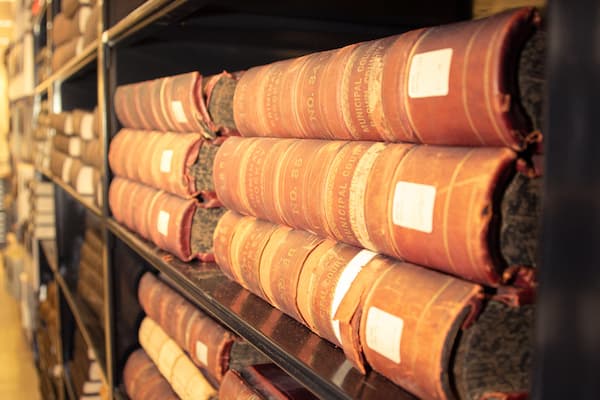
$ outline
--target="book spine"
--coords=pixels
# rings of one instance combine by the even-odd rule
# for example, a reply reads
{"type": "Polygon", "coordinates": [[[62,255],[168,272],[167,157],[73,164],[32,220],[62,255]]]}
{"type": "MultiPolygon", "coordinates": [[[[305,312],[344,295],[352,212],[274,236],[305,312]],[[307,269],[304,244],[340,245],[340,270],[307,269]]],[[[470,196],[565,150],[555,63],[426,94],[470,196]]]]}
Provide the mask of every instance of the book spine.
{"type": "Polygon", "coordinates": [[[109,190],[109,202],[112,213],[116,220],[132,230],[137,232],[143,237],[152,241],[159,247],[174,254],[183,261],[188,261],[195,257],[191,242],[192,221],[198,207],[198,202],[194,199],[184,199],[117,176],[111,183],[109,190]]]}
{"type": "Polygon", "coordinates": [[[266,400],[266,398],[262,396],[244,380],[238,371],[233,370],[229,370],[226,374],[220,385],[218,394],[220,400],[266,400]]]}
{"type": "Polygon", "coordinates": [[[210,399],[217,394],[215,389],[211,386],[198,369],[190,360],[176,343],[168,337],[166,333],[151,319],[147,317],[142,321],[139,331],[139,342],[150,358],[157,366],[161,373],[171,385],[175,393],[183,400],[197,400],[210,399]]]}
{"type": "MultiPolygon", "coordinates": [[[[420,397],[429,398],[447,398],[451,392],[449,385],[450,354],[457,340],[459,330],[469,312],[478,313],[484,290],[481,286],[411,264],[394,260],[372,252],[344,244],[305,235],[296,235],[293,246],[286,239],[290,232],[288,227],[278,227],[272,238],[281,230],[287,233],[275,245],[282,251],[270,251],[277,255],[269,259],[266,248],[272,242],[266,243],[260,266],[261,277],[270,278],[277,269],[285,268],[293,262],[300,265],[296,274],[295,292],[285,293],[271,290],[275,304],[292,303],[292,310],[301,315],[304,322],[314,332],[342,348],[350,360],[362,371],[366,371],[365,357],[371,367],[420,397]],[[263,274],[263,269],[272,269],[271,274],[263,274]],[[430,371],[440,371],[434,375],[430,371]]],[[[216,252],[217,263],[221,264],[221,257],[229,258],[232,268],[236,269],[235,248],[232,242],[224,252],[216,252]]],[[[245,222],[255,218],[235,215],[238,221],[233,234],[235,239],[238,229],[245,229],[245,222]]],[[[260,287],[277,287],[279,281],[264,282],[261,278],[260,287]]],[[[281,311],[289,313],[289,309],[282,307],[281,311]]],[[[222,231],[217,229],[215,235],[222,231]]]]}
{"type": "Polygon", "coordinates": [[[506,146],[521,150],[528,145],[532,128],[531,122],[520,103],[516,80],[520,50],[539,25],[539,16],[533,8],[520,8],[482,19],[416,30],[383,39],[355,44],[336,50],[312,54],[249,69],[241,78],[235,90],[233,108],[236,127],[243,136],[264,136],[405,142],[452,145],[485,146],[506,146]]]}
{"type": "MultiPolygon", "coordinates": [[[[189,198],[196,196],[203,188],[197,188],[195,179],[191,174],[193,165],[198,162],[199,149],[202,145],[202,138],[200,134],[165,133],[154,131],[153,132],[127,129],[122,129],[111,142],[108,160],[113,173],[140,182],[158,189],[162,189],[182,197],[189,198]],[[140,157],[130,157],[131,148],[139,152],[140,157]]],[[[201,167],[210,169],[211,165],[205,165],[201,167]]]]}
{"type": "Polygon", "coordinates": [[[223,143],[216,156],[213,171],[216,192],[223,205],[238,212],[307,231],[439,270],[477,282],[495,286],[502,284],[501,272],[506,265],[499,255],[498,235],[500,214],[499,209],[501,195],[514,173],[516,154],[508,148],[472,148],[427,146],[365,142],[345,142],[287,139],[231,137],[223,143]]]}
{"type": "Polygon", "coordinates": [[[84,164],[90,165],[98,169],[102,169],[102,157],[101,144],[99,139],[91,139],[91,140],[82,141],[81,159],[84,164]]]}
{"type": "Polygon", "coordinates": [[[178,400],[179,398],[172,389],[168,381],[163,377],[158,369],[152,361],[142,349],[138,349],[129,356],[124,367],[123,374],[123,380],[127,394],[132,400],[144,400],[152,398],[157,399],[174,400],[178,400]]]}
{"type": "Polygon", "coordinates": [[[52,145],[55,149],[60,151],[64,153],[68,153],[69,151],[69,145],[70,137],[59,133],[58,133],[52,137],[52,145]]]}
{"type": "Polygon", "coordinates": [[[54,45],[60,47],[60,46],[77,37],[79,33],[78,21],[74,18],[69,18],[66,14],[62,13],[58,13],[53,21],[52,37],[52,41],[54,45]]]}

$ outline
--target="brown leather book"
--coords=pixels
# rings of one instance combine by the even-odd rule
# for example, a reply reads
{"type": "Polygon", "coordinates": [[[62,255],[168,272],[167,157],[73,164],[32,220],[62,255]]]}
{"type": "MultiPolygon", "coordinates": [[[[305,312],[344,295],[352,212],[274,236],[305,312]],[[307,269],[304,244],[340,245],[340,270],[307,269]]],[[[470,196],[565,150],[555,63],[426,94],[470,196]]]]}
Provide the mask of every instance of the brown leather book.
{"type": "Polygon", "coordinates": [[[79,28],[78,21],[75,17],[71,18],[62,12],[57,14],[54,18],[53,23],[52,34],[52,38],[55,48],[64,44],[71,40],[76,39],[79,34],[79,28]]]}
{"type": "Polygon", "coordinates": [[[52,70],[55,72],[59,70],[63,66],[72,59],[79,53],[78,49],[82,49],[82,43],[80,38],[76,38],[70,39],[66,42],[58,46],[55,50],[52,56],[52,70]]]}
{"type": "Polygon", "coordinates": [[[64,134],[68,135],[72,135],[72,119],[71,122],[67,122],[71,118],[71,112],[62,112],[58,113],[53,113],[47,114],[47,120],[48,126],[57,130],[64,134]],[[71,128],[69,132],[69,127],[71,128]]]}
{"type": "Polygon", "coordinates": [[[216,397],[216,391],[204,377],[200,371],[192,362],[179,346],[162,330],[160,326],[150,318],[146,317],[142,322],[138,333],[139,343],[158,368],[161,373],[168,381],[176,394],[183,400],[208,400],[216,397]]]}
{"type": "Polygon", "coordinates": [[[116,177],[112,180],[109,190],[109,202],[112,213],[115,219],[144,238],[150,240],[159,247],[172,253],[185,262],[197,257],[205,261],[213,260],[212,249],[212,233],[218,220],[223,213],[225,209],[211,206],[220,204],[211,200],[201,203],[195,199],[184,199],[179,197],[121,177],[116,177]]]}
{"type": "Polygon", "coordinates": [[[92,12],[89,18],[84,32],[83,33],[84,44],[87,45],[91,43],[98,38],[98,29],[99,29],[98,25],[102,10],[100,5],[95,5],[92,10],[92,12]]]}
{"type": "MultiPolygon", "coordinates": [[[[65,169],[65,165],[72,163],[71,159],[68,155],[57,150],[53,149],[50,154],[50,170],[53,175],[61,180],[63,176],[63,170],[65,169]]],[[[68,167],[69,171],[70,171],[70,166],[68,167]]]]}
{"type": "Polygon", "coordinates": [[[204,140],[200,134],[192,133],[177,133],[123,129],[111,140],[108,158],[110,166],[114,174],[160,189],[185,198],[195,197],[200,194],[204,198],[210,199],[215,197],[212,179],[212,166],[216,151],[222,139],[211,141],[204,140]],[[130,157],[131,149],[135,149],[139,157],[130,157]]]}
{"type": "Polygon", "coordinates": [[[243,244],[235,241],[241,235],[243,241],[251,241],[262,234],[258,229],[255,236],[244,232],[252,231],[253,217],[245,217],[230,211],[223,217],[224,227],[219,223],[215,232],[215,257],[224,273],[263,298],[267,297],[274,306],[303,323],[313,331],[342,349],[353,365],[363,373],[370,367],[421,398],[444,399],[455,398],[453,382],[461,387],[465,398],[472,398],[473,393],[528,391],[529,363],[523,361],[531,358],[532,306],[512,307],[485,296],[482,286],[412,264],[395,260],[366,250],[303,233],[296,234],[288,227],[276,226],[269,239],[256,248],[259,260],[253,254],[244,258],[243,244]],[[461,351],[460,363],[456,364],[452,356],[457,348],[461,351]],[[504,344],[500,347],[489,346],[494,340],[504,344]],[[251,280],[260,286],[261,291],[252,288],[251,280]],[[252,268],[247,268],[247,260],[251,260],[252,268]],[[512,323],[503,326],[507,317],[512,323]],[[477,371],[484,371],[483,379],[477,371]],[[250,279],[252,273],[259,275],[250,279]]]}
{"type": "Polygon", "coordinates": [[[265,358],[247,343],[226,329],[206,315],[163,282],[150,273],[146,273],[141,279],[138,288],[138,296],[140,304],[148,316],[154,320],[189,356],[194,363],[205,370],[216,382],[220,382],[228,369],[233,367],[238,368],[258,362],[264,362],[265,358]]]}
{"type": "MultiPolygon", "coordinates": [[[[230,137],[221,146],[214,161],[213,172],[216,191],[220,201],[229,209],[362,247],[489,285],[499,285],[512,279],[514,271],[507,269],[507,264],[500,253],[499,235],[502,217],[500,205],[508,184],[513,177],[518,156],[510,149],[485,147],[448,147],[356,141],[325,141],[301,139],[252,138],[230,137]]],[[[523,231],[519,238],[524,238],[529,234],[523,231]]]]}
{"type": "Polygon", "coordinates": [[[69,153],[69,148],[71,138],[72,139],[78,139],[71,136],[68,136],[58,132],[52,137],[52,147],[55,149],[60,151],[64,153],[69,153]]]}
{"type": "Polygon", "coordinates": [[[127,394],[131,400],[178,400],[179,398],[172,389],[168,381],[163,377],[158,369],[142,348],[131,353],[126,362],[123,371],[123,380],[127,394]]]}
{"type": "Polygon", "coordinates": [[[233,130],[230,101],[223,101],[224,98],[231,98],[231,92],[237,78],[233,75],[226,72],[206,78],[197,72],[192,72],[143,82],[120,86],[116,90],[114,101],[116,114],[123,127],[146,130],[157,130],[165,132],[192,132],[199,133],[210,139],[215,137],[219,130],[229,134],[233,130]],[[207,100],[212,103],[212,109],[217,109],[214,120],[210,115],[207,100]],[[223,106],[214,106],[223,102],[223,106]]]}
{"type": "Polygon", "coordinates": [[[224,379],[219,388],[219,400],[265,400],[269,399],[286,400],[299,400],[318,399],[314,395],[275,365],[273,364],[262,364],[249,366],[240,370],[231,370],[227,372],[224,379]]]}
{"type": "Polygon", "coordinates": [[[82,145],[80,158],[83,163],[94,167],[97,169],[101,169],[103,166],[103,156],[102,145],[99,139],[95,138],[91,140],[83,140],[81,144],[82,145]]]}
{"type": "Polygon", "coordinates": [[[506,146],[522,150],[533,137],[531,122],[520,103],[516,79],[520,52],[539,24],[539,15],[531,8],[519,8],[487,18],[416,30],[399,35],[351,45],[340,49],[312,54],[249,69],[241,78],[235,90],[233,110],[237,129],[243,136],[262,136],[366,140],[476,146],[506,146]]]}

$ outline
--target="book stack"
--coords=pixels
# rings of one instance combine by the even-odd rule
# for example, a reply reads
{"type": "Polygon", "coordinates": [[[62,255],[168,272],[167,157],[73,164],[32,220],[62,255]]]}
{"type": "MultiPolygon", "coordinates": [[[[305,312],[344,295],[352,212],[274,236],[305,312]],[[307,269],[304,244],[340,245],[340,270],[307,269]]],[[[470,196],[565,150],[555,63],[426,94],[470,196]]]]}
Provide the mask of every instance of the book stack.
{"type": "Polygon", "coordinates": [[[68,363],[70,375],[78,400],[101,400],[100,392],[103,385],[102,376],[102,371],[93,351],[88,347],[80,331],[76,329],[73,336],[72,358],[68,363]]]}
{"type": "Polygon", "coordinates": [[[86,228],[84,232],[84,236],[80,251],[78,276],[77,283],[77,292],[81,299],[89,308],[100,326],[104,326],[105,319],[104,306],[104,285],[103,258],[102,249],[104,244],[99,224],[94,224],[92,217],[88,213],[86,220],[86,228]]]}
{"type": "Polygon", "coordinates": [[[0,179],[0,249],[2,249],[6,246],[7,240],[7,236],[9,228],[9,225],[7,205],[8,180],[4,179],[0,179]]]}
{"type": "Polygon", "coordinates": [[[33,179],[30,183],[30,190],[31,218],[32,235],[34,239],[53,239],[55,236],[55,221],[54,198],[54,188],[52,182],[41,182],[33,179]]]}
{"type": "Polygon", "coordinates": [[[52,145],[50,120],[48,114],[48,101],[45,100],[40,103],[40,109],[37,117],[37,121],[33,130],[33,140],[34,164],[38,170],[47,171],[50,166],[50,154],[52,145]]]}
{"type": "Polygon", "coordinates": [[[109,191],[109,203],[114,218],[144,238],[152,241],[159,247],[172,253],[184,262],[196,258],[206,261],[214,260],[212,252],[212,232],[223,210],[215,195],[212,179],[212,167],[215,154],[225,135],[233,133],[233,117],[231,106],[222,106],[223,100],[232,97],[237,77],[226,72],[205,78],[197,72],[184,74],[118,87],[114,99],[115,111],[120,122],[124,127],[111,141],[108,158],[114,176],[109,191]],[[133,149],[136,153],[135,157],[130,156],[133,149]]]}
{"type": "Polygon", "coordinates": [[[229,210],[220,220],[214,234],[215,259],[225,275],[340,348],[361,373],[373,369],[422,399],[525,397],[529,388],[535,283],[534,257],[539,204],[539,155],[541,134],[533,129],[532,119],[520,102],[517,74],[522,50],[539,25],[539,15],[532,8],[521,8],[478,20],[412,31],[399,35],[248,69],[241,77],[234,91],[233,106],[235,125],[242,137],[227,138],[217,153],[213,168],[214,184],[219,199],[229,210]]]}
{"type": "Polygon", "coordinates": [[[59,399],[59,387],[62,383],[61,378],[61,368],[59,359],[58,340],[59,336],[58,325],[58,308],[56,302],[57,298],[56,287],[56,283],[53,281],[40,286],[40,298],[38,310],[38,319],[36,333],[36,339],[39,358],[40,384],[42,393],[50,399],[59,399]]]}
{"type": "Polygon", "coordinates": [[[89,21],[95,7],[96,0],[61,0],[61,12],[56,15],[53,20],[52,35],[52,42],[54,46],[54,51],[52,55],[52,70],[56,71],[74,57],[83,52],[89,42],[84,39],[84,34],[89,28],[89,21]]]}
{"type": "Polygon", "coordinates": [[[178,400],[179,398],[167,380],[163,376],[159,370],[143,349],[136,349],[128,358],[124,367],[123,374],[123,379],[127,394],[131,400],[178,400]]]}
{"type": "Polygon", "coordinates": [[[223,327],[189,302],[174,290],[150,273],[146,273],[141,279],[138,288],[138,297],[141,305],[147,316],[151,318],[188,353],[192,362],[203,370],[212,382],[220,382],[228,369],[244,366],[263,361],[266,359],[246,342],[223,327]]]}
{"type": "Polygon", "coordinates": [[[100,207],[102,203],[102,193],[101,186],[102,150],[97,123],[97,109],[93,111],[88,111],[80,109],[75,109],[71,111],[49,115],[50,124],[56,132],[52,139],[52,147],[50,167],[52,174],[69,185],[85,199],[100,207]]]}

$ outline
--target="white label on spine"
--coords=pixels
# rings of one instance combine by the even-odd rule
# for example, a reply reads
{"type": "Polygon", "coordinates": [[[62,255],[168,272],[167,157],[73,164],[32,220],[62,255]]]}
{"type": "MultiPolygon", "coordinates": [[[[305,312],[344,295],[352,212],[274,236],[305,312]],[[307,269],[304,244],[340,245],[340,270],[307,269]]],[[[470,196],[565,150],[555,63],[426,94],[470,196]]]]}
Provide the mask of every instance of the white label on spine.
{"type": "Polygon", "coordinates": [[[427,233],[431,233],[433,226],[433,213],[435,204],[436,190],[434,186],[409,182],[401,181],[396,184],[393,202],[393,213],[392,217],[393,223],[399,226],[416,230],[427,233]]]}
{"type": "Polygon", "coordinates": [[[346,266],[340,276],[335,289],[331,308],[332,326],[337,339],[341,345],[342,343],[339,321],[334,319],[335,314],[349,289],[359,273],[368,262],[378,254],[368,250],[362,250],[355,256],[352,259],[346,266]]]}
{"type": "Polygon", "coordinates": [[[175,118],[177,122],[182,123],[186,123],[188,122],[184,111],[183,106],[181,101],[172,101],[171,104],[171,108],[175,118]]]}
{"type": "Polygon", "coordinates": [[[158,215],[157,228],[158,232],[165,236],[168,234],[168,227],[169,223],[170,215],[169,213],[162,210],[161,210],[158,215]]]}
{"type": "Polygon", "coordinates": [[[414,98],[422,98],[448,95],[449,89],[449,83],[450,69],[453,50],[449,48],[426,52],[414,55],[410,64],[408,88],[409,97],[414,98]]]}
{"type": "Polygon", "coordinates": [[[171,171],[171,166],[173,155],[173,150],[164,150],[162,153],[160,164],[160,171],[164,173],[170,173],[171,171]]]}
{"type": "Polygon", "coordinates": [[[397,364],[401,361],[400,348],[404,322],[402,318],[393,315],[376,307],[371,307],[368,311],[366,326],[366,341],[369,348],[397,364]]]}
{"type": "Polygon", "coordinates": [[[196,341],[196,356],[199,361],[205,366],[208,366],[208,349],[206,345],[200,341],[196,341]]]}
{"type": "Polygon", "coordinates": [[[83,139],[89,140],[93,139],[94,135],[94,131],[93,127],[94,121],[94,115],[90,113],[85,113],[81,119],[80,132],[83,139]]]}

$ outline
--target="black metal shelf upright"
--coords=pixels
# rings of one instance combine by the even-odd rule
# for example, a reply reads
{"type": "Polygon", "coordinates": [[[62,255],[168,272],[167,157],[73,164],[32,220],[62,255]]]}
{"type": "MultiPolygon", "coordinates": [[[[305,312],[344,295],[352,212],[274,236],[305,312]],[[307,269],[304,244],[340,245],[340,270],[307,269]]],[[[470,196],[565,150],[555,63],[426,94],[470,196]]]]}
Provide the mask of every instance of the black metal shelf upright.
{"type": "MultiPolygon", "coordinates": [[[[214,264],[181,263],[114,221],[108,205],[108,186],[112,177],[107,163],[108,144],[120,127],[111,104],[117,85],[198,69],[206,75],[226,70],[236,71],[260,64],[400,32],[417,27],[468,19],[471,1],[441,1],[401,2],[391,5],[383,1],[369,2],[369,8],[340,1],[268,1],[151,0],[103,1],[97,41],[35,88],[36,95],[47,96],[56,112],[62,110],[66,97],[71,109],[77,103],[78,84],[95,84],[103,151],[103,206],[94,207],[48,171],[39,171],[51,179],[62,196],[56,208],[79,204],[82,212],[90,212],[100,218],[105,244],[103,252],[105,308],[105,324],[100,335],[95,336],[73,288],[63,274],[63,263],[68,262],[70,249],[82,232],[59,223],[56,243],[41,243],[60,288],[61,293],[88,345],[96,350],[105,361],[103,368],[114,398],[126,398],[122,389],[122,371],[127,356],[137,345],[137,328],[142,315],[136,292],[137,281],[146,270],[157,271],[186,298],[246,340],[322,399],[407,399],[413,397],[375,372],[363,376],[350,366],[342,352],[225,277],[214,264]]],[[[562,399],[575,392],[578,398],[600,397],[600,382],[588,375],[600,365],[599,324],[592,305],[600,303],[600,274],[597,270],[600,203],[596,195],[600,187],[600,171],[595,160],[600,147],[593,111],[600,83],[597,57],[598,39],[587,37],[597,27],[600,4],[589,0],[577,0],[564,4],[550,0],[547,25],[549,33],[548,80],[546,141],[544,203],[541,284],[538,308],[536,356],[533,397],[537,399],[562,399]]],[[[49,22],[58,9],[52,0],[46,11],[49,22]]]]}

